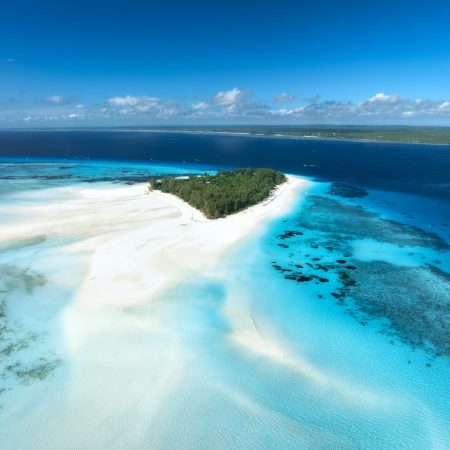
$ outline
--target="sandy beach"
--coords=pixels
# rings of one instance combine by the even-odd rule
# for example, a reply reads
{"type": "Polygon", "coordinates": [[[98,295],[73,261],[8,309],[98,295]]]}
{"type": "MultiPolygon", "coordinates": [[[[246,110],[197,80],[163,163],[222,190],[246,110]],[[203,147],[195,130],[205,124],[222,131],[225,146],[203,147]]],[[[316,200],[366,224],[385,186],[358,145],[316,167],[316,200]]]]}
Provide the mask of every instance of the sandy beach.
{"type": "Polygon", "coordinates": [[[84,254],[89,268],[82,282],[73,306],[91,309],[114,306],[123,307],[139,304],[150,300],[155,293],[175,280],[206,267],[210,267],[224,251],[244,237],[265,220],[285,211],[297,192],[307,182],[297,177],[289,176],[287,182],[280,186],[269,199],[246,210],[222,219],[209,220],[200,212],[174,196],[155,191],[149,192],[147,184],[117,187],[87,187],[78,184],[76,188],[58,188],[47,191],[48,203],[30,206],[23,205],[24,220],[18,223],[16,207],[15,226],[10,228],[7,222],[0,227],[0,243],[27,241],[30,237],[43,236],[50,238],[73,238],[66,246],[67,251],[84,254]],[[26,220],[29,212],[33,213],[33,221],[26,220]]]}
{"type": "Polygon", "coordinates": [[[313,196],[327,188],[292,176],[263,203],[223,219],[210,220],[174,196],[148,191],[148,184],[90,183],[75,181],[70,172],[67,181],[60,182],[61,165],[47,167],[38,166],[26,183],[18,178],[0,201],[0,320],[2,344],[0,350],[0,430],[2,449],[173,448],[355,448],[368,442],[367,448],[391,448],[391,442],[407,442],[404,448],[432,447],[422,428],[409,435],[411,423],[425,424],[439,444],[448,437],[444,402],[428,404],[428,395],[446,385],[447,369],[438,360],[428,367],[420,354],[400,345],[392,346],[384,335],[342,313],[342,306],[322,296],[339,286],[332,270],[327,273],[328,283],[294,283],[284,276],[297,265],[331,264],[344,256],[341,251],[328,251],[329,238],[302,225],[302,216],[313,196]],[[288,230],[298,230],[300,235],[286,242],[280,237],[288,230]]]}
{"type": "MultiPolygon", "coordinates": [[[[32,333],[37,336],[40,347],[31,346],[22,357],[25,365],[28,358],[38,359],[40,367],[62,367],[55,378],[48,376],[45,383],[33,383],[24,388],[11,386],[14,397],[3,397],[6,422],[18,425],[5,431],[5,448],[26,447],[39,438],[35,448],[64,448],[69,442],[76,448],[84,448],[88,443],[102,449],[108,444],[110,429],[125,430],[117,445],[133,443],[143,449],[149,423],[158,423],[158,415],[164,410],[175,421],[176,413],[166,399],[191,383],[187,381],[194,366],[186,361],[198,352],[198,346],[185,344],[186,336],[195,336],[199,331],[186,333],[186,325],[207,328],[202,318],[184,321],[182,310],[197,311],[191,300],[173,310],[169,295],[159,299],[160,292],[176,288],[177,284],[210,270],[227,250],[270,218],[287,211],[298,192],[308,182],[290,175],[287,182],[282,185],[263,203],[222,219],[212,220],[172,195],[148,191],[148,184],[125,186],[80,184],[15,195],[11,207],[3,205],[3,222],[0,228],[0,246],[16,245],[11,251],[19,249],[26,259],[35,261],[22,272],[8,266],[12,276],[6,279],[6,289],[14,288],[15,302],[8,302],[10,315],[20,321],[20,333],[32,333]],[[22,436],[18,429],[27,426],[28,436],[22,436]],[[47,408],[29,407],[42,404],[44,397],[47,408]],[[97,416],[96,405],[103,405],[101,414],[97,416]],[[77,417],[77,426],[73,426],[73,417],[77,417]],[[20,411],[30,411],[25,418],[20,411]]],[[[164,437],[152,434],[153,444],[164,437]]],[[[20,336],[18,328],[14,336],[20,336]]]]}

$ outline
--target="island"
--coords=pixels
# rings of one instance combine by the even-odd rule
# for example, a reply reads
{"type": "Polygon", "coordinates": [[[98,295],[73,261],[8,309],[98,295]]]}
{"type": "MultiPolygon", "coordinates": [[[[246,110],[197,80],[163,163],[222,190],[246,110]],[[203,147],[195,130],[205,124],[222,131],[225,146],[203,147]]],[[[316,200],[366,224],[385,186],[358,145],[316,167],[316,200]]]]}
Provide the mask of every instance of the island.
{"type": "Polygon", "coordinates": [[[284,174],[274,169],[262,168],[244,168],[233,170],[220,171],[213,175],[209,174],[158,178],[154,177],[149,180],[150,190],[156,190],[175,195],[203,213],[208,219],[217,219],[243,210],[259,203],[269,197],[276,187],[286,182],[287,178],[284,174]]]}
{"type": "MultiPolygon", "coordinates": [[[[177,126],[121,127],[116,129],[122,131],[161,132],[196,134],[208,134],[269,137],[290,138],[313,140],[331,140],[352,141],[385,142],[450,145],[450,127],[446,126],[376,125],[227,125],[209,125],[207,126],[177,126]]],[[[91,127],[82,129],[99,130],[111,130],[111,128],[91,127]]]]}

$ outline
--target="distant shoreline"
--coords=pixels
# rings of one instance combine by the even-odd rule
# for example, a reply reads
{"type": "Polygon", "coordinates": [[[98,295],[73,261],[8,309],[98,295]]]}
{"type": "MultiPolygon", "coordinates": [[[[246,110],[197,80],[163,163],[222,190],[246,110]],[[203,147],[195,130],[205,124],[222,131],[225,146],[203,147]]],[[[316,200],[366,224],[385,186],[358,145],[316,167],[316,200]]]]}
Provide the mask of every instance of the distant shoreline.
{"type": "MultiPolygon", "coordinates": [[[[392,144],[430,145],[437,146],[450,146],[450,143],[432,143],[417,141],[401,141],[380,139],[352,138],[327,137],[311,135],[304,136],[300,136],[285,134],[268,134],[260,133],[238,132],[217,131],[201,130],[175,130],[153,129],[111,129],[108,131],[129,132],[143,132],[166,133],[191,134],[218,135],[242,137],[273,138],[277,138],[295,140],[322,141],[353,142],[371,143],[392,144]]],[[[104,129],[105,131],[109,129],[104,129]]]]}
{"type": "Polygon", "coordinates": [[[100,127],[98,128],[20,128],[0,129],[0,133],[3,132],[121,132],[152,133],[175,134],[210,135],[214,135],[244,137],[267,138],[296,140],[315,141],[350,142],[390,144],[428,145],[433,146],[450,146],[450,142],[433,142],[413,141],[365,138],[335,137],[312,135],[300,135],[277,133],[272,134],[252,132],[224,131],[219,131],[200,129],[196,130],[161,128],[146,128],[100,127]]]}

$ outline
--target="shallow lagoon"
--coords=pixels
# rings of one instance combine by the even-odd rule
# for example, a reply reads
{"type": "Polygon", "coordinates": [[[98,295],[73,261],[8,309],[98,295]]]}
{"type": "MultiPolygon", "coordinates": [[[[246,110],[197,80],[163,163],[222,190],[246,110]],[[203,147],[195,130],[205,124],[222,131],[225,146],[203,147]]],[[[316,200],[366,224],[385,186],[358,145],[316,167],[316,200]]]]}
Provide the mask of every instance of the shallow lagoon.
{"type": "MultiPolygon", "coordinates": [[[[384,282],[398,283],[409,269],[449,272],[448,234],[449,212],[440,201],[385,191],[369,191],[367,196],[346,197],[330,194],[329,183],[315,183],[292,207],[289,213],[266,224],[260,231],[228,252],[222,262],[199,276],[172,286],[147,305],[82,316],[67,323],[67,310],[86,271],[86,258],[78,242],[83,236],[37,236],[26,242],[11,242],[0,250],[2,278],[0,406],[3,448],[123,448],[127,446],[142,448],[326,448],[448,448],[450,440],[450,365],[447,353],[436,357],[436,347],[417,340],[418,331],[400,326],[410,316],[396,316],[400,323],[390,323],[388,316],[366,310],[370,297],[360,281],[369,278],[374,263],[395,266],[395,278],[384,282]],[[342,284],[342,266],[356,268],[346,270],[357,284],[342,284]],[[325,225],[320,216],[334,213],[342,218],[325,225]],[[312,279],[300,282],[285,277],[300,272],[312,279]],[[288,230],[303,233],[280,239],[288,230]],[[352,216],[359,227],[347,228],[352,216]]],[[[5,179],[0,204],[2,223],[11,226],[25,217],[32,221],[33,208],[69,194],[71,189],[94,175],[92,166],[76,163],[64,170],[74,177],[56,178],[61,166],[46,162],[46,178],[5,179]]],[[[94,169],[100,181],[91,188],[110,182],[129,183],[123,164],[109,164],[106,169],[94,169]]],[[[139,177],[148,173],[185,173],[185,166],[159,167],[139,166],[139,177]]],[[[425,286],[443,301],[442,317],[449,313],[444,304],[449,281],[442,277],[441,285],[425,286]]],[[[370,284],[370,295],[383,292],[385,285],[370,284]]],[[[23,171],[25,167],[9,167],[9,171],[23,171]]],[[[439,343],[447,342],[441,332],[439,343]]]]}

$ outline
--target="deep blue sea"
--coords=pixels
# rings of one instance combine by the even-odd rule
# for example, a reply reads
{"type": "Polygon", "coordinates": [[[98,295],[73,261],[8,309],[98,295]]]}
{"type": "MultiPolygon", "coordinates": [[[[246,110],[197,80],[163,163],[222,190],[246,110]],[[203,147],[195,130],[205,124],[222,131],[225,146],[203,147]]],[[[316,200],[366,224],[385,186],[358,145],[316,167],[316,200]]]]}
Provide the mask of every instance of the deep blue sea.
{"type": "Polygon", "coordinates": [[[4,448],[85,448],[450,449],[450,146],[357,142],[201,134],[109,131],[0,131],[0,229],[5,233],[32,224],[35,214],[43,224],[46,206],[71,198],[71,189],[93,189],[142,183],[151,175],[199,173],[233,167],[271,167],[304,177],[310,181],[286,213],[267,222],[252,235],[229,250],[222,260],[205,272],[182,280],[161,294],[157,302],[112,314],[84,330],[93,353],[83,348],[83,359],[74,361],[63,337],[61,317],[83,277],[84,244],[75,236],[60,230],[45,235],[31,234],[19,242],[0,242],[0,429],[4,448]],[[108,369],[99,371],[86,370],[89,365],[108,369]]]}
{"type": "Polygon", "coordinates": [[[379,189],[412,193],[450,200],[450,168],[449,145],[426,145],[357,142],[307,139],[293,139],[277,137],[209,135],[203,134],[112,131],[0,131],[0,157],[36,158],[115,160],[165,163],[169,162],[208,165],[248,167],[258,166],[275,168],[291,173],[314,177],[318,180],[331,181],[341,180],[379,189]]]}

